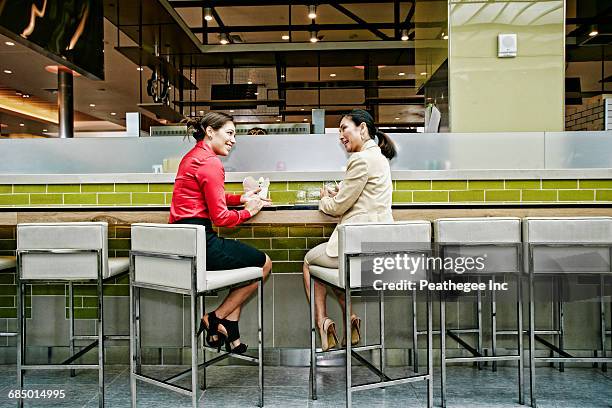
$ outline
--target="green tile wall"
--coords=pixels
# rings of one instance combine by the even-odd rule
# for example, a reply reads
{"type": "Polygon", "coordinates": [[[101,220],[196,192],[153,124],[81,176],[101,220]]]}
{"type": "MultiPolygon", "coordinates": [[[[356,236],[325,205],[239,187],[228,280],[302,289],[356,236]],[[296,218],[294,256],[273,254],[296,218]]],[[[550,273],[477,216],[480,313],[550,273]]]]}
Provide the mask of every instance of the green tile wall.
{"type": "MultiPolygon", "coordinates": [[[[461,202],[506,202],[511,203],[530,202],[589,202],[612,201],[612,179],[590,180],[538,180],[398,180],[394,182],[393,203],[461,202]]],[[[173,185],[158,183],[153,184],[139,183],[118,184],[9,185],[0,185],[0,207],[23,206],[77,206],[168,206],[171,202],[173,185]]],[[[318,192],[324,182],[272,182],[270,188],[270,197],[276,203],[316,202],[318,192]]],[[[241,193],[242,183],[226,183],[226,192],[241,193]]]]}

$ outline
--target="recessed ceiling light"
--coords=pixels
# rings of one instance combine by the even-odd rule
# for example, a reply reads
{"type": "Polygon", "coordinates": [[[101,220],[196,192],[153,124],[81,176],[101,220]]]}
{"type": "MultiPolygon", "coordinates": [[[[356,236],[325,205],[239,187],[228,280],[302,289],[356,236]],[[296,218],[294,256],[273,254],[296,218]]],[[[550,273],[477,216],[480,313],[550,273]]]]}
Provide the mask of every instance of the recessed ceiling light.
{"type": "Polygon", "coordinates": [[[20,127],[24,127],[25,125],[22,123],[19,124],[20,127]]]}
{"type": "Polygon", "coordinates": [[[12,74],[13,72],[13,71],[6,69],[2,71],[6,74],[12,74]]]}
{"type": "Polygon", "coordinates": [[[234,110],[229,110],[230,113],[234,113],[234,110]]]}
{"type": "Polygon", "coordinates": [[[285,34],[281,36],[282,40],[289,40],[290,38],[290,36],[286,34],[285,34]]]}
{"type": "Polygon", "coordinates": [[[138,72],[139,71],[143,71],[145,69],[142,67],[137,67],[138,72]]]}
{"type": "Polygon", "coordinates": [[[308,8],[308,18],[313,19],[314,19],[317,17],[316,10],[316,5],[309,5],[308,8]]]}
{"type": "Polygon", "coordinates": [[[198,114],[203,115],[204,113],[204,111],[202,110],[198,112],[200,113],[198,114]]]}
{"type": "Polygon", "coordinates": [[[285,78],[285,75],[283,74],[280,75],[281,78],[285,78]]]}
{"type": "Polygon", "coordinates": [[[30,95],[28,94],[24,94],[23,93],[22,98],[30,98],[30,95]]]}
{"type": "Polygon", "coordinates": [[[427,75],[427,72],[421,72],[420,75],[425,76],[427,75]]]}
{"type": "Polygon", "coordinates": [[[111,117],[112,116],[115,116],[117,114],[114,112],[110,112],[111,117]]]}
{"type": "Polygon", "coordinates": [[[331,73],[330,76],[331,77],[336,77],[336,74],[335,73],[331,73]]]}
{"type": "Polygon", "coordinates": [[[400,118],[399,117],[395,117],[395,120],[400,120],[400,118]]]}
{"type": "Polygon", "coordinates": [[[47,132],[48,130],[47,129],[43,129],[42,132],[47,132]]]}
{"type": "Polygon", "coordinates": [[[276,122],[280,122],[281,120],[280,119],[276,119],[276,122]]]}
{"type": "Polygon", "coordinates": [[[407,41],[409,38],[408,34],[408,30],[404,29],[402,29],[401,32],[401,40],[403,41],[407,41]]]}
{"type": "Polygon", "coordinates": [[[213,19],[212,12],[211,8],[207,7],[205,8],[204,9],[204,18],[206,21],[210,21],[213,19]]]}
{"type": "Polygon", "coordinates": [[[594,30],[590,32],[589,35],[591,37],[597,36],[599,34],[597,30],[594,30]]]}
{"type": "Polygon", "coordinates": [[[92,103],[90,103],[89,106],[91,107],[95,107],[96,105],[92,103]]]}
{"type": "Polygon", "coordinates": [[[247,80],[247,84],[251,85],[253,82],[249,80],[248,82],[247,80]]]}
{"type": "Polygon", "coordinates": [[[257,96],[260,94],[257,92],[255,92],[254,95],[257,96]]]}
{"type": "Polygon", "coordinates": [[[229,41],[227,33],[223,33],[219,34],[219,40],[220,44],[225,45],[229,43],[229,41]]]}
{"type": "Polygon", "coordinates": [[[310,34],[310,41],[311,43],[315,43],[318,42],[317,32],[315,31],[311,31],[310,34]]]}
{"type": "Polygon", "coordinates": [[[11,41],[7,41],[6,40],[5,45],[10,46],[15,46],[15,43],[11,41]]]}
{"type": "Polygon", "coordinates": [[[305,111],[305,109],[303,108],[299,109],[302,111],[305,111]]]}
{"type": "Polygon", "coordinates": [[[399,72],[398,74],[399,76],[403,76],[406,74],[403,72],[399,72]]]}
{"type": "Polygon", "coordinates": [[[444,40],[448,40],[449,37],[446,33],[443,37],[444,40]]]}
{"type": "Polygon", "coordinates": [[[308,121],[308,119],[306,118],[304,118],[303,121],[308,121]]]}

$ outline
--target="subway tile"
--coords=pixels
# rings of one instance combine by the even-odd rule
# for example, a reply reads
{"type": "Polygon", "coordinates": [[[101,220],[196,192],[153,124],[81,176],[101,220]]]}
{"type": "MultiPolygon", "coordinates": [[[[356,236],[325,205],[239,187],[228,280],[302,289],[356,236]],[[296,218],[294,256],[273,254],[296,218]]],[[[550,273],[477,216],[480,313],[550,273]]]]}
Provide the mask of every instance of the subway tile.
{"type": "Polygon", "coordinates": [[[597,190],[596,193],[596,200],[599,201],[612,201],[612,190],[597,190]]]}
{"type": "Polygon", "coordinates": [[[250,245],[256,248],[261,250],[270,249],[271,247],[270,239],[266,238],[252,238],[242,239],[242,238],[238,240],[248,245],[250,245]]]}
{"type": "Polygon", "coordinates": [[[166,193],[165,196],[165,204],[171,204],[172,200],[172,193],[166,193]]]}
{"type": "Polygon", "coordinates": [[[400,181],[396,181],[395,190],[431,190],[432,182],[429,180],[415,180],[413,181],[404,180],[400,181]]]}
{"type": "Polygon", "coordinates": [[[576,189],[578,186],[578,180],[542,180],[542,189],[576,189]]]}
{"type": "Polygon", "coordinates": [[[522,201],[557,201],[557,190],[522,190],[522,201]]]}
{"type": "Polygon", "coordinates": [[[98,196],[98,204],[131,204],[131,193],[99,193],[98,196]]]}
{"type": "Polygon", "coordinates": [[[392,196],[392,202],[395,203],[409,203],[413,201],[413,192],[411,191],[393,191],[392,196]]]}
{"type": "Polygon", "coordinates": [[[33,205],[42,205],[59,204],[63,204],[63,194],[30,194],[30,203],[33,205]]]}
{"type": "Polygon", "coordinates": [[[413,192],[413,202],[448,202],[449,198],[449,194],[448,191],[417,191],[413,192]]]}
{"type": "Polygon", "coordinates": [[[0,250],[15,250],[16,248],[16,240],[14,239],[2,239],[4,240],[0,240],[0,250]]]}
{"type": "Polygon", "coordinates": [[[465,202],[484,201],[484,190],[469,190],[465,191],[449,191],[449,197],[450,201],[455,202],[465,202]]]}
{"type": "Polygon", "coordinates": [[[115,186],[115,192],[145,192],[149,191],[149,189],[148,184],[132,183],[116,183],[115,186]]]}
{"type": "Polygon", "coordinates": [[[541,186],[541,180],[505,180],[505,189],[539,189],[541,186]]]}
{"type": "Polygon", "coordinates": [[[307,252],[307,250],[289,250],[289,260],[292,261],[303,261],[305,256],[307,252]]]}
{"type": "Polygon", "coordinates": [[[280,261],[288,261],[289,259],[289,253],[290,251],[286,249],[267,249],[265,252],[271,259],[273,262],[280,261]]]}
{"type": "Polygon", "coordinates": [[[6,195],[0,195],[0,205],[28,205],[30,202],[30,198],[29,194],[8,194],[6,195]]]}
{"type": "Polygon", "coordinates": [[[13,192],[13,186],[11,185],[0,185],[0,194],[11,193],[13,192]]]}
{"type": "MultiPolygon", "coordinates": [[[[79,308],[83,307],[83,297],[77,296],[73,296],[73,305],[75,308],[79,308]]],[[[69,308],[69,297],[70,296],[66,295],[66,300],[65,304],[66,308],[69,308]]]]}
{"type": "Polygon", "coordinates": [[[325,225],[324,228],[324,236],[326,237],[330,237],[332,234],[335,228],[335,225],[325,225]]]}
{"type": "Polygon", "coordinates": [[[14,185],[13,188],[13,192],[16,193],[44,193],[46,190],[46,185],[14,185]]]}
{"type": "Polygon", "coordinates": [[[0,239],[15,239],[15,231],[16,227],[14,226],[0,226],[0,239]]]}
{"type": "Polygon", "coordinates": [[[272,249],[301,249],[306,248],[306,238],[272,238],[272,249]]]}
{"type": "Polygon", "coordinates": [[[228,228],[222,227],[219,230],[219,235],[226,238],[253,238],[253,228],[245,226],[245,227],[228,228]]]}
{"type": "Polygon", "coordinates": [[[520,201],[521,197],[521,190],[487,190],[485,193],[485,201],[494,201],[498,202],[507,201],[520,201]]]}
{"type": "Polygon", "coordinates": [[[80,191],[80,185],[78,184],[59,184],[55,185],[47,185],[47,192],[50,193],[79,193],[80,191]]]}
{"type": "Polygon", "coordinates": [[[173,190],[174,184],[149,184],[149,192],[172,192],[173,190]]]}
{"type": "Polygon", "coordinates": [[[596,189],[612,189],[612,179],[594,179],[590,180],[579,180],[579,188],[581,189],[585,188],[596,189]]]}
{"type": "Polygon", "coordinates": [[[329,240],[329,238],[307,238],[307,248],[309,249],[313,248],[318,245],[329,240]]]}
{"type": "Polygon", "coordinates": [[[0,308],[0,318],[16,318],[17,313],[16,308],[0,308]]]}
{"type": "Polygon", "coordinates": [[[243,191],[243,187],[242,183],[234,182],[230,183],[226,183],[225,182],[224,187],[227,192],[241,192],[243,191]]]}
{"type": "Polygon", "coordinates": [[[36,284],[32,286],[32,294],[36,296],[37,295],[44,295],[49,296],[60,295],[62,296],[66,294],[68,290],[64,284],[36,284]]]}
{"type": "Polygon", "coordinates": [[[270,192],[270,199],[271,199],[273,203],[291,203],[296,201],[296,192],[294,191],[279,191],[277,192],[270,192]]]}
{"type": "Polygon", "coordinates": [[[12,308],[16,306],[15,303],[15,296],[0,296],[0,308],[5,308],[7,307],[12,308]]]}
{"type": "Polygon", "coordinates": [[[269,191],[287,191],[288,189],[287,182],[271,182],[269,187],[269,191]]]}
{"type": "Polygon", "coordinates": [[[64,204],[97,204],[97,194],[93,193],[83,193],[79,194],[64,194],[64,204]]]}
{"type": "MultiPolygon", "coordinates": [[[[115,233],[115,237],[118,238],[130,238],[131,234],[131,227],[129,226],[124,226],[118,225],[113,227],[113,229],[115,233]]],[[[111,226],[109,226],[110,230],[111,226]]]]}
{"type": "Polygon", "coordinates": [[[288,227],[284,226],[253,226],[253,233],[254,237],[288,237],[288,227]]]}
{"type": "Polygon", "coordinates": [[[16,274],[12,273],[2,272],[4,273],[0,273],[0,285],[11,285],[15,284],[15,275],[16,274]]]}
{"type": "Polygon", "coordinates": [[[323,237],[323,226],[291,226],[288,231],[290,237],[323,237]]]}
{"type": "Polygon", "coordinates": [[[77,296],[97,296],[97,285],[93,284],[91,285],[75,285],[74,288],[74,295],[77,296]]]}
{"type": "Polygon", "coordinates": [[[468,189],[482,190],[495,189],[504,189],[504,180],[468,180],[468,189]]]}
{"type": "Polygon", "coordinates": [[[594,190],[558,190],[558,197],[559,201],[592,201],[595,199],[595,195],[594,190]]]}
{"type": "Polygon", "coordinates": [[[129,250],[130,248],[130,239],[125,239],[113,238],[108,240],[108,246],[109,250],[129,250]]]}
{"type": "Polygon", "coordinates": [[[98,309],[96,308],[78,308],[80,309],[75,309],[75,319],[97,319],[98,315],[98,309]]]}
{"type": "Polygon", "coordinates": [[[272,269],[273,273],[293,273],[302,272],[303,262],[275,262],[272,269]]]}
{"type": "Polygon", "coordinates": [[[82,184],[81,187],[81,192],[114,192],[115,187],[114,184],[82,184]]]}
{"type": "Polygon", "coordinates": [[[143,204],[165,204],[165,198],[163,193],[149,193],[134,192],[132,195],[132,205],[143,204]]]}
{"type": "Polygon", "coordinates": [[[467,181],[463,180],[433,180],[432,183],[432,190],[463,190],[467,189],[467,181]]]}
{"type": "Polygon", "coordinates": [[[96,297],[83,297],[82,300],[82,307],[87,308],[97,308],[98,306],[98,298],[96,297]]]}

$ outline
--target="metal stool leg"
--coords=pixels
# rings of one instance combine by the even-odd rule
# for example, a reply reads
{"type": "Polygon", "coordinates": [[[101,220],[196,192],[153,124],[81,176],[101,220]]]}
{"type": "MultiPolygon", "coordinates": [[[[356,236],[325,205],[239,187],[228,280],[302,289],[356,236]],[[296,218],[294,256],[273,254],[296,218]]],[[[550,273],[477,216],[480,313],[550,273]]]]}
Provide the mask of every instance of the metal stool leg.
{"type": "Polygon", "coordinates": [[[517,276],[517,336],[519,361],[518,362],[518,380],[519,402],[522,406],[524,403],[524,379],[523,334],[523,315],[522,282],[522,276],[519,272],[517,276]]]}
{"type": "MultiPolygon", "coordinates": [[[[606,307],[604,302],[605,288],[605,276],[600,274],[600,292],[599,296],[600,300],[600,309],[601,329],[600,327],[601,335],[601,357],[606,358],[606,307]]],[[[607,372],[607,364],[603,362],[601,368],[603,372],[607,372]]]]}
{"type": "MultiPolygon", "coordinates": [[[[494,357],[496,356],[497,336],[497,330],[496,307],[496,289],[491,292],[491,347],[492,345],[491,352],[492,356],[494,357]]],[[[497,362],[493,361],[492,364],[492,371],[495,372],[497,371],[497,362]]],[[[495,283],[495,277],[494,275],[490,278],[494,286],[495,283]]]]}
{"type": "MultiPolygon", "coordinates": [[[[346,344],[346,357],[345,361],[346,365],[346,406],[351,408],[352,402],[352,342],[347,339],[346,344]]],[[[346,257],[345,264],[345,284],[344,288],[345,292],[345,303],[344,316],[345,328],[351,328],[351,323],[350,319],[351,301],[350,276],[350,266],[349,259],[346,257]]]]}
{"type": "MultiPolygon", "coordinates": [[[[535,395],[535,314],[534,291],[534,278],[532,270],[529,271],[529,355],[530,377],[530,394],[531,406],[535,408],[537,405],[535,395]]],[[[533,261],[531,255],[531,249],[530,251],[530,270],[533,267],[533,261]]]]}
{"type": "Polygon", "coordinates": [[[190,333],[191,341],[191,393],[192,407],[197,408],[198,399],[199,395],[198,374],[198,337],[196,333],[198,326],[197,320],[199,319],[197,315],[197,292],[196,273],[192,271],[192,287],[190,295],[190,313],[191,329],[190,333]]]}
{"type": "MultiPolygon", "coordinates": [[[[563,286],[564,288],[563,282],[563,278],[559,276],[558,283],[557,291],[558,301],[558,309],[559,335],[559,342],[558,340],[559,347],[562,351],[564,348],[564,315],[563,286]]],[[[559,371],[564,373],[564,363],[560,361],[559,366],[559,371]]]]}
{"type": "MultiPolygon", "coordinates": [[[[441,371],[441,406],[446,408],[446,331],[445,310],[446,304],[445,293],[440,292],[440,339],[441,371]]],[[[443,281],[443,273],[441,273],[441,281],[443,281]]]]}
{"type": "Polygon", "coordinates": [[[137,404],[137,394],[135,373],[136,367],[136,328],[135,315],[136,309],[135,304],[136,300],[135,291],[136,290],[131,283],[134,278],[134,258],[130,253],[130,379],[131,401],[131,407],[136,408],[137,404]]]}
{"type": "MultiPolygon", "coordinates": [[[[482,355],[483,343],[482,307],[482,296],[481,291],[477,291],[477,331],[478,329],[477,336],[477,347],[478,353],[482,355]]],[[[477,362],[476,364],[479,370],[482,370],[482,362],[477,362]]],[[[476,279],[480,286],[481,280],[480,276],[476,279]]]]}
{"type": "Polygon", "coordinates": [[[380,334],[380,342],[381,346],[380,353],[380,369],[383,374],[385,371],[385,355],[386,351],[385,346],[385,327],[384,320],[385,322],[384,315],[384,296],[383,291],[379,291],[379,312],[380,328],[379,326],[380,334]]]}
{"type": "Polygon", "coordinates": [[[316,368],[317,364],[315,348],[316,344],[315,343],[316,339],[315,338],[315,315],[314,284],[314,279],[310,277],[309,295],[310,309],[310,376],[310,395],[311,399],[316,400],[317,398],[317,387],[316,368]]]}
{"type": "MultiPolygon", "coordinates": [[[[23,322],[25,318],[24,307],[24,289],[20,281],[20,274],[18,269],[16,278],[17,284],[17,344],[17,390],[21,391],[23,388],[23,383],[24,377],[22,367],[25,361],[25,339],[24,326],[23,322]]],[[[20,398],[17,399],[17,405],[19,408],[23,407],[23,400],[20,393],[20,398]]]]}
{"type": "Polygon", "coordinates": [[[429,375],[427,382],[427,407],[432,408],[433,406],[434,397],[433,388],[434,384],[433,379],[433,326],[433,310],[432,294],[428,291],[426,296],[427,306],[427,350],[428,370],[427,374],[429,375]]]}
{"type": "MultiPolygon", "coordinates": [[[[98,280],[97,288],[98,294],[98,316],[96,324],[97,324],[98,346],[98,387],[99,407],[104,408],[104,391],[105,387],[104,376],[104,358],[105,354],[104,335],[104,318],[103,295],[103,281],[101,275],[98,280]]],[[[102,270],[101,265],[99,270],[102,270]]]]}
{"type": "Polygon", "coordinates": [[[417,294],[416,290],[413,290],[412,295],[412,313],[413,335],[413,347],[412,351],[413,367],[413,371],[417,374],[419,369],[418,364],[418,332],[417,309],[417,294]]]}
{"type": "MultiPolygon", "coordinates": [[[[75,329],[74,306],[74,293],[73,282],[69,282],[69,348],[70,356],[73,356],[75,352],[75,338],[74,340],[75,333],[75,329]]],[[[76,370],[70,370],[70,376],[72,377],[76,376],[76,370]]]]}
{"type": "Polygon", "coordinates": [[[263,352],[264,344],[263,321],[263,279],[258,280],[258,374],[259,396],[259,407],[264,407],[264,376],[263,367],[264,359],[263,352]]]}

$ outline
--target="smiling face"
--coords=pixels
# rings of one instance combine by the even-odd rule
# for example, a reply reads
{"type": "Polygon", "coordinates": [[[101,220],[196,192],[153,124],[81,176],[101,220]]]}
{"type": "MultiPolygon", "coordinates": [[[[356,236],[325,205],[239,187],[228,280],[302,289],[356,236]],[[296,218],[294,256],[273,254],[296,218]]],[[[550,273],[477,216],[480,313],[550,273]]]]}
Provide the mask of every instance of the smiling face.
{"type": "Polygon", "coordinates": [[[210,125],[206,129],[206,136],[205,141],[212,149],[215,154],[222,156],[228,156],[233,146],[236,142],[235,137],[235,127],[233,121],[227,121],[222,127],[215,131],[210,125]]]}
{"type": "Polygon", "coordinates": [[[342,119],[339,128],[339,139],[348,153],[361,151],[364,142],[362,139],[362,134],[365,139],[367,130],[365,122],[357,126],[350,117],[344,117],[342,119]]]}

